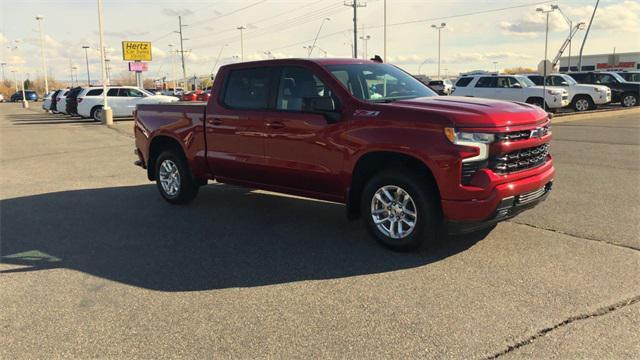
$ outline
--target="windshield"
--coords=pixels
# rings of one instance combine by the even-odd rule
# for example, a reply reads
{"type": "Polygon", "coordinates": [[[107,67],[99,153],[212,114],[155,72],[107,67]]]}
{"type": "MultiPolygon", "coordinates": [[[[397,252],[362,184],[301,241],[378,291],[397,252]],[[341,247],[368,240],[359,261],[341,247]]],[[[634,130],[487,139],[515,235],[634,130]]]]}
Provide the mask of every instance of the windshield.
{"type": "Polygon", "coordinates": [[[374,102],[389,102],[402,99],[410,99],[424,97],[436,96],[438,95],[422,83],[403,71],[389,64],[346,64],[342,65],[330,65],[325,66],[337,80],[342,83],[349,92],[354,96],[362,100],[374,102]]]}
{"type": "Polygon", "coordinates": [[[520,82],[523,87],[530,87],[535,86],[535,83],[528,78],[523,76],[515,76],[516,79],[520,82]]]}
{"type": "Polygon", "coordinates": [[[626,81],[623,77],[616,73],[615,73],[611,72],[613,73],[608,73],[612,76],[617,80],[620,82],[626,82],[626,81]]]}

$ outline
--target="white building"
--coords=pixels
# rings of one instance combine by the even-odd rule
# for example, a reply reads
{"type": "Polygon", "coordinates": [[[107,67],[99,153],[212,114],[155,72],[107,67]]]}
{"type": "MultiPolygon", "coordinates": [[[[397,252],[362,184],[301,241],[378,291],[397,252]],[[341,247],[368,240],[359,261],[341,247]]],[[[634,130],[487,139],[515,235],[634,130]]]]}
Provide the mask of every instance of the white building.
{"type": "MultiPolygon", "coordinates": [[[[640,52],[630,52],[628,53],[618,53],[587,55],[583,55],[582,60],[582,71],[605,70],[628,70],[640,70],[640,52]]],[[[569,58],[565,56],[560,58],[559,67],[561,72],[568,71],[569,58]]],[[[571,63],[571,71],[578,71],[578,55],[572,54],[570,59],[571,63]]]]}

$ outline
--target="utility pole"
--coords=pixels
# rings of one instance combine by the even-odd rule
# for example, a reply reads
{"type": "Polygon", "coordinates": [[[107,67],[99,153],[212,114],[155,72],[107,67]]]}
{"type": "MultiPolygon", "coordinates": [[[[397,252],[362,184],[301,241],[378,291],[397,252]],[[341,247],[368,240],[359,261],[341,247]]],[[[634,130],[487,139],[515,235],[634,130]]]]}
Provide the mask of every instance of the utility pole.
{"type": "Polygon", "coordinates": [[[444,22],[439,25],[431,25],[431,27],[437,30],[438,34],[438,68],[437,73],[438,79],[442,79],[440,77],[441,56],[441,30],[447,25],[444,22]]]}
{"type": "Polygon", "coordinates": [[[37,15],[35,18],[38,22],[39,29],[40,35],[41,48],[42,64],[44,77],[45,89],[45,94],[48,94],[49,90],[48,89],[48,78],[47,73],[46,60],[44,44],[44,37],[42,27],[42,21],[45,17],[41,15],[37,15]]]}
{"type": "Polygon", "coordinates": [[[175,68],[175,55],[176,53],[173,49],[174,44],[168,44],[170,51],[172,71],[171,75],[173,79],[173,95],[176,95],[177,89],[177,80],[175,68]]]}
{"type": "Polygon", "coordinates": [[[5,80],[5,66],[8,64],[6,63],[1,63],[0,66],[2,70],[2,81],[4,84],[5,80]]]}
{"type": "Polygon", "coordinates": [[[244,49],[243,34],[243,30],[247,29],[246,28],[245,26],[240,26],[236,28],[240,31],[240,36],[241,54],[240,56],[241,62],[244,62],[244,49]]]}
{"type": "Polygon", "coordinates": [[[578,65],[578,71],[582,71],[582,57],[584,46],[586,42],[589,33],[597,8],[598,8],[599,0],[597,0],[594,10],[591,16],[590,21],[588,26],[580,49],[578,65]]]}
{"type": "Polygon", "coordinates": [[[548,55],[548,43],[549,21],[549,14],[556,9],[552,7],[547,9],[543,8],[537,8],[536,11],[542,13],[546,15],[545,36],[545,51],[543,63],[543,109],[546,110],[546,81],[548,73],[547,65],[548,61],[547,59],[548,55]]]}
{"type": "Polygon", "coordinates": [[[353,8],[353,58],[357,58],[357,44],[358,40],[357,29],[357,8],[360,7],[366,7],[366,4],[360,4],[359,5],[358,0],[351,0],[353,1],[349,3],[345,2],[344,5],[348,6],[353,8]]]}
{"type": "Polygon", "coordinates": [[[89,46],[82,46],[82,47],[85,51],[86,62],[87,78],[87,83],[89,87],[91,85],[90,78],[89,66],[88,57],[88,52],[89,46]]]}
{"type": "Polygon", "coordinates": [[[189,26],[187,25],[183,25],[182,23],[181,16],[178,16],[179,20],[179,30],[174,32],[179,33],[180,39],[180,48],[182,67],[183,79],[186,79],[186,67],[185,63],[184,54],[183,41],[189,39],[184,39],[183,36],[183,27],[189,26]]]}

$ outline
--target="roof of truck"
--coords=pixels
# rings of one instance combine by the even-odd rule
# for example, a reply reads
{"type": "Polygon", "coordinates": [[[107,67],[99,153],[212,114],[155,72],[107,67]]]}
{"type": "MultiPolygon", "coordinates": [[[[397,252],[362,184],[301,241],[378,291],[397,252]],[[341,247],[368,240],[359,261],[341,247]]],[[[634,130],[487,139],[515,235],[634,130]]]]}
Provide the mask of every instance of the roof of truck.
{"type": "Polygon", "coordinates": [[[243,67],[249,65],[283,65],[295,63],[306,62],[312,62],[321,65],[330,65],[353,64],[375,64],[376,62],[370,60],[349,58],[284,58],[282,59],[271,59],[267,60],[251,61],[226,65],[224,67],[243,67]]]}

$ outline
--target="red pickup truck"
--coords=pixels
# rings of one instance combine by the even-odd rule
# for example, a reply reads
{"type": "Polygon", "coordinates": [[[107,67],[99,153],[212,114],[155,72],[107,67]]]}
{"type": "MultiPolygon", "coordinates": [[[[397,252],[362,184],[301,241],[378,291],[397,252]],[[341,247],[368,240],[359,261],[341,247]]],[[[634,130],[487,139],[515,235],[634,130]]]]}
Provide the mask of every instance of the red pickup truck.
{"type": "Polygon", "coordinates": [[[136,164],[146,169],[148,180],[155,180],[162,198],[179,205],[191,201],[208,180],[344,203],[350,219],[362,218],[372,236],[384,245],[394,249],[411,249],[435,239],[442,231],[472,231],[511,217],[545,199],[551,187],[555,172],[549,150],[550,135],[548,114],[538,107],[523,103],[461,97],[440,97],[426,86],[395,66],[357,59],[281,59],[228,65],[219,69],[208,104],[139,105],[135,114],[136,164]]]}

